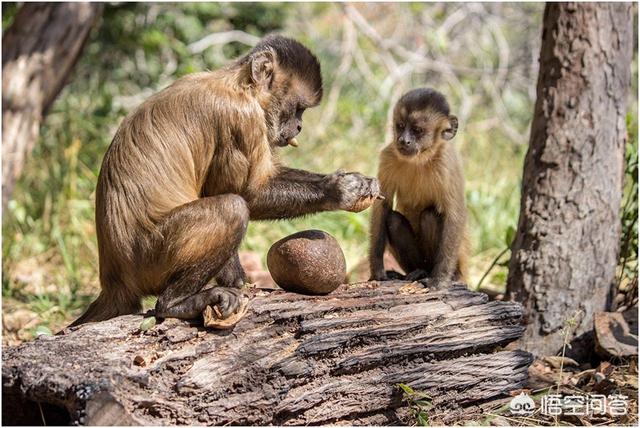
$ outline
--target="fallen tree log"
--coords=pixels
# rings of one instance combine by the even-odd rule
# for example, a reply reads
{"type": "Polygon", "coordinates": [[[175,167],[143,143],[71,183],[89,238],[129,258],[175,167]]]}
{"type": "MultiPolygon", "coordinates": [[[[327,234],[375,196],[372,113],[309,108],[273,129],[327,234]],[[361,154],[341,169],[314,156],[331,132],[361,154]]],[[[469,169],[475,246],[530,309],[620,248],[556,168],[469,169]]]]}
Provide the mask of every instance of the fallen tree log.
{"type": "Polygon", "coordinates": [[[431,395],[434,408],[447,409],[447,415],[495,399],[525,385],[532,355],[521,351],[505,351],[500,348],[523,334],[521,306],[510,302],[488,301],[487,296],[457,285],[448,290],[430,290],[404,282],[367,283],[342,286],[328,296],[306,296],[283,292],[255,290],[248,314],[231,331],[212,331],[185,321],[169,319],[144,332],[139,331],[142,315],[121,316],[108,321],[83,325],[59,336],[45,337],[3,351],[3,424],[11,424],[189,424],[323,424],[344,422],[354,424],[399,424],[409,418],[398,384],[403,383],[431,395]]]}

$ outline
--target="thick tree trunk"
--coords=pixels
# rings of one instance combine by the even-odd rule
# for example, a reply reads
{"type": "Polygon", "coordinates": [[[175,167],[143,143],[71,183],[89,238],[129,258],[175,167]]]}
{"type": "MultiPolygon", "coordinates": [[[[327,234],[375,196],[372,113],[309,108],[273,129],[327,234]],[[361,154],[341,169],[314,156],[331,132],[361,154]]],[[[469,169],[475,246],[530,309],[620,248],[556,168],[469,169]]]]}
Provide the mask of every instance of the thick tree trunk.
{"type": "Polygon", "coordinates": [[[102,11],[103,5],[99,3],[25,3],[20,8],[11,27],[3,34],[2,49],[2,128],[3,134],[2,151],[3,182],[2,186],[3,210],[10,197],[15,182],[20,175],[25,161],[37,140],[43,116],[64,85],[67,78],[78,58],[92,26],[102,11]]]}
{"type": "Polygon", "coordinates": [[[169,319],[142,334],[138,329],[143,316],[124,316],[104,322],[84,325],[62,336],[46,337],[3,351],[3,424],[25,423],[144,424],[316,424],[340,422],[381,424],[410,422],[397,385],[401,382],[431,394],[435,406],[430,417],[447,408],[443,421],[452,420],[525,385],[532,355],[521,351],[499,351],[499,347],[517,339],[523,331],[520,305],[508,302],[488,302],[487,296],[458,286],[446,291],[427,290],[407,283],[365,283],[343,286],[326,297],[311,297],[282,292],[258,292],[251,302],[249,312],[231,332],[208,331],[184,321],[169,319]]]}
{"type": "Polygon", "coordinates": [[[523,339],[525,349],[541,354],[553,354],[562,347],[562,337],[558,332],[569,318],[578,310],[576,336],[592,330],[594,313],[606,309],[617,262],[620,228],[619,216],[623,174],[623,157],[626,138],[625,118],[630,80],[632,49],[632,5],[628,3],[548,3],[545,10],[536,103],[529,148],[525,161],[520,216],[517,235],[513,247],[508,284],[508,292],[512,300],[524,303],[529,325],[523,339]]]}

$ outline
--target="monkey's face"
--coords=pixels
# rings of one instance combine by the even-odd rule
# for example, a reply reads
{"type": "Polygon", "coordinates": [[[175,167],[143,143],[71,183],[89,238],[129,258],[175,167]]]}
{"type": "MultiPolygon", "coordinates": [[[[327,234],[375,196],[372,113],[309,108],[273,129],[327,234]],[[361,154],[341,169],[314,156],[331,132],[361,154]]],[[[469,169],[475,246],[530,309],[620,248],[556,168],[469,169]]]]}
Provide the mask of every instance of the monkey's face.
{"type": "Polygon", "coordinates": [[[319,100],[311,88],[300,80],[293,77],[289,77],[288,82],[282,86],[288,88],[287,92],[277,97],[280,101],[277,108],[278,112],[277,135],[275,145],[283,147],[289,145],[297,146],[295,138],[302,130],[302,117],[305,110],[318,104],[319,100]]]}
{"type": "Polygon", "coordinates": [[[318,61],[306,48],[285,39],[271,38],[266,40],[277,45],[284,42],[283,52],[279,58],[275,48],[266,49],[251,53],[246,64],[252,83],[257,88],[258,98],[266,116],[270,143],[277,146],[297,145],[295,138],[302,130],[302,116],[305,110],[318,104],[322,96],[322,80],[318,61]]]}
{"type": "Polygon", "coordinates": [[[414,111],[408,110],[405,106],[401,106],[395,110],[394,119],[394,141],[398,152],[402,155],[408,157],[413,157],[418,156],[424,153],[432,152],[438,145],[443,143],[443,140],[449,140],[455,136],[457,127],[457,118],[452,115],[448,116],[436,111],[430,109],[414,111]]]}
{"type": "Polygon", "coordinates": [[[286,146],[302,131],[302,116],[305,110],[305,107],[294,99],[291,99],[282,110],[280,113],[279,122],[279,134],[276,143],[277,146],[286,146]]]}

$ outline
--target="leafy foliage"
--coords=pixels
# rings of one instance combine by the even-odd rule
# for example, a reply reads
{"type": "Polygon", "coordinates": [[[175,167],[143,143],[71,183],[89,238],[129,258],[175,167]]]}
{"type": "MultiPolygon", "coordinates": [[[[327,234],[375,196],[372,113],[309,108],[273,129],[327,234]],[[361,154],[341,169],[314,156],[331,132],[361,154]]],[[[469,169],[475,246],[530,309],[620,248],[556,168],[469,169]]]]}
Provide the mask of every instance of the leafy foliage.
{"type": "Polygon", "coordinates": [[[13,2],[2,2],[2,31],[4,32],[12,23],[18,8],[17,3],[13,2]]]}
{"type": "Polygon", "coordinates": [[[638,154],[637,115],[629,114],[627,120],[628,139],[626,144],[625,167],[625,179],[621,215],[622,231],[620,244],[619,287],[624,290],[635,285],[635,297],[637,297],[638,264],[638,154]]]}
{"type": "Polygon", "coordinates": [[[429,410],[432,406],[432,400],[430,396],[424,392],[416,391],[408,385],[402,383],[397,385],[403,394],[403,401],[405,401],[413,414],[417,426],[429,426],[429,410]]]}

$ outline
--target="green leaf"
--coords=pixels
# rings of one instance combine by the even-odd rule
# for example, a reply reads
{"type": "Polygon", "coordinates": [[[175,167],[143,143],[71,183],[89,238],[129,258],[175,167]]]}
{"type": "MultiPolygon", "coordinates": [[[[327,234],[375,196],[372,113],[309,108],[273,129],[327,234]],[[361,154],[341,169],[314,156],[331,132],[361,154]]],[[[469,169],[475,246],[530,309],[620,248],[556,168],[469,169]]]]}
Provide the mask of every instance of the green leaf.
{"type": "Polygon", "coordinates": [[[417,413],[417,425],[420,426],[429,426],[429,423],[428,416],[425,412],[421,411],[417,413]]]}
{"type": "Polygon", "coordinates": [[[432,400],[430,396],[429,396],[425,393],[420,393],[420,395],[424,398],[419,400],[415,401],[415,404],[422,408],[426,409],[431,407],[432,405],[432,400]]]}
{"type": "Polygon", "coordinates": [[[497,263],[496,262],[496,266],[503,267],[508,267],[510,263],[510,259],[508,257],[507,259],[501,262],[497,263]]]}
{"type": "Polygon", "coordinates": [[[143,33],[140,39],[143,47],[146,52],[151,52],[156,50],[167,44],[169,41],[166,35],[161,31],[157,29],[151,29],[143,33]]]}
{"type": "Polygon", "coordinates": [[[37,327],[35,331],[35,335],[36,337],[43,336],[51,336],[53,335],[52,332],[49,327],[42,325],[41,325],[37,327]]]}
{"type": "Polygon", "coordinates": [[[511,247],[512,244],[515,236],[516,230],[513,226],[509,226],[506,231],[505,236],[505,243],[507,247],[511,247]]]}
{"type": "Polygon", "coordinates": [[[402,389],[404,393],[408,395],[412,395],[415,393],[413,389],[409,386],[405,384],[401,383],[397,385],[397,386],[402,389]]]}
{"type": "Polygon", "coordinates": [[[146,318],[140,323],[139,329],[141,331],[146,331],[152,328],[156,325],[156,318],[153,316],[146,318]]]}

